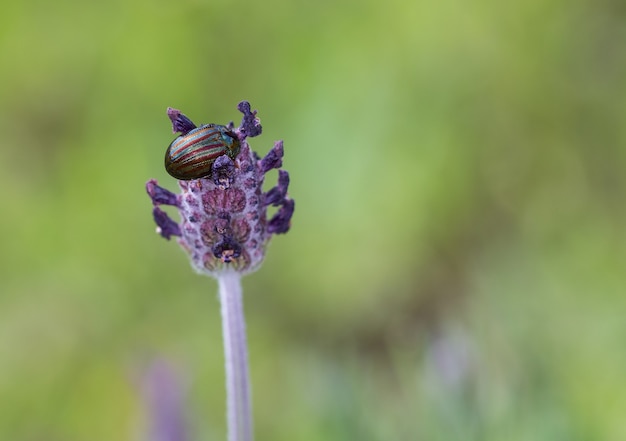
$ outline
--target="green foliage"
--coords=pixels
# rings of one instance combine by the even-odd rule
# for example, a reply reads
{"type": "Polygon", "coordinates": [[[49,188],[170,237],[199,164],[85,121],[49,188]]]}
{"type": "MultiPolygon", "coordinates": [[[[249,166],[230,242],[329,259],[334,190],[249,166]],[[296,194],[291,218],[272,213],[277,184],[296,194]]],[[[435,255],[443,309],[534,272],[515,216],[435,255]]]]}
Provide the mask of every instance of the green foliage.
{"type": "Polygon", "coordinates": [[[135,440],[147,417],[135,383],[149,359],[165,357],[182,367],[189,387],[187,409],[195,440],[224,440],[224,395],[221,336],[215,282],[193,274],[182,250],[156,236],[144,184],[152,176],[172,190],[176,184],[163,170],[163,154],[173,136],[165,112],[167,105],[182,109],[193,121],[223,123],[240,118],[235,105],[245,98],[259,111],[265,134],[250,143],[263,155],[276,139],[285,139],[285,166],[292,178],[290,193],[297,203],[292,232],[274,239],[262,270],[244,279],[257,435],[259,440],[623,440],[626,436],[625,296],[626,85],[625,10],[620,2],[551,1],[501,2],[470,1],[258,2],[93,2],[7,2],[0,17],[0,106],[2,211],[0,233],[0,440],[135,440]]]}

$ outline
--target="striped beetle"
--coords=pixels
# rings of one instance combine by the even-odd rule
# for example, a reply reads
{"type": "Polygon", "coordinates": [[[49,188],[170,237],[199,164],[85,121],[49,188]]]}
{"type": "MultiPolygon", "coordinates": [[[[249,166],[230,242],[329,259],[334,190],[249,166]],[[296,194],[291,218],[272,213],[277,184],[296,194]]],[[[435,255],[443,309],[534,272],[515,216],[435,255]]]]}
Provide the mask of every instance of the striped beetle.
{"type": "Polygon", "coordinates": [[[237,136],[232,130],[225,126],[213,124],[206,124],[174,139],[167,149],[165,156],[165,168],[170,175],[179,180],[192,180],[210,176],[213,164],[218,157],[226,155],[234,161],[240,150],[240,142],[237,136]]]}

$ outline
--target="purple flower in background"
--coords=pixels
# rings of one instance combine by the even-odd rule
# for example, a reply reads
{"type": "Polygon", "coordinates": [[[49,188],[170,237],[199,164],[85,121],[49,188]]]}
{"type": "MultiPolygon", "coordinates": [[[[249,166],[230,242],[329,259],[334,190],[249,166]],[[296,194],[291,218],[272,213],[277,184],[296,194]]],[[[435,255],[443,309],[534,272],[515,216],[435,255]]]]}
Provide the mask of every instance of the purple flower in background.
{"type": "Polygon", "coordinates": [[[184,400],[186,393],[186,388],[178,372],[168,363],[164,360],[156,360],[143,373],[140,379],[140,390],[147,414],[147,425],[145,433],[145,441],[185,441],[189,440],[186,420],[184,413],[184,400]]]}
{"type": "Polygon", "coordinates": [[[263,128],[248,102],[244,101],[237,106],[243,114],[241,125],[235,129],[232,124],[228,126],[205,125],[198,127],[188,118],[178,110],[169,108],[167,113],[172,123],[174,133],[182,134],[172,144],[167,154],[166,167],[175,168],[179,175],[184,177],[179,183],[181,194],[177,195],[159,186],[156,180],[152,179],[145,185],[153,203],[153,215],[159,234],[168,240],[177,235],[179,244],[189,253],[192,265],[198,272],[214,276],[231,269],[241,274],[249,273],[259,268],[264,257],[267,244],[273,234],[287,233],[295,204],[287,195],[289,176],[285,170],[279,170],[278,184],[267,192],[262,190],[265,175],[269,170],[282,167],[283,143],[279,140],[263,159],[259,159],[247,143],[247,138],[260,135],[263,128]],[[177,206],[181,219],[180,223],[176,223],[161,209],[161,205],[177,206]],[[279,207],[276,212],[268,221],[266,212],[269,206],[279,207]],[[175,156],[170,150],[173,146],[180,149],[180,155],[175,156]]]}

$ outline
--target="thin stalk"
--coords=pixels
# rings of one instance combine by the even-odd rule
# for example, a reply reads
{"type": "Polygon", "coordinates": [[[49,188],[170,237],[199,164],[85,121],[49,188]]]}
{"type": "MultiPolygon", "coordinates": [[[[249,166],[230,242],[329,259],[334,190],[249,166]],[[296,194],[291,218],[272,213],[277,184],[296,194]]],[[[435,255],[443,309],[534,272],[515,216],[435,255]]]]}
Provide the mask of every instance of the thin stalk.
{"type": "Polygon", "coordinates": [[[252,441],[252,425],[250,387],[247,348],[242,298],[241,277],[237,272],[227,272],[219,275],[218,280],[221,309],[225,355],[227,402],[228,441],[252,441]]]}

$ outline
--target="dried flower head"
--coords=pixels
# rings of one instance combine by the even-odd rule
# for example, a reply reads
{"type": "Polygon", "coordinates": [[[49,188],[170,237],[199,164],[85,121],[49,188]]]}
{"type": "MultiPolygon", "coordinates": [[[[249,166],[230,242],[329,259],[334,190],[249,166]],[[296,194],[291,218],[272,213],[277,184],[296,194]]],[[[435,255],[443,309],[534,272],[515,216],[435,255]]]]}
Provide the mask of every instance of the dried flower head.
{"type": "Polygon", "coordinates": [[[179,178],[180,196],[159,186],[153,178],[146,183],[147,191],[154,205],[153,214],[159,234],[169,240],[171,236],[177,236],[179,244],[189,253],[192,265],[198,272],[214,276],[229,269],[244,274],[258,269],[264,257],[266,246],[272,235],[288,232],[295,204],[287,195],[289,176],[285,170],[278,170],[278,184],[266,193],[262,189],[265,175],[269,170],[282,167],[283,143],[279,140],[262,160],[249,147],[247,139],[261,134],[262,128],[248,102],[244,101],[238,104],[238,110],[244,114],[241,124],[237,129],[231,122],[228,126],[205,125],[198,127],[188,118],[178,110],[169,108],[167,113],[172,123],[173,132],[181,135],[172,142],[166,154],[166,166],[169,172],[179,178]],[[161,210],[160,205],[177,206],[181,220],[178,224],[161,210]],[[271,219],[267,220],[267,210],[269,206],[279,207],[271,219]]]}

